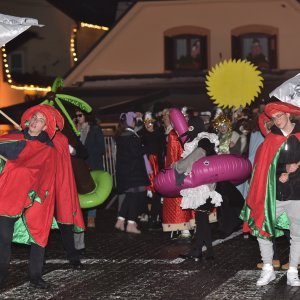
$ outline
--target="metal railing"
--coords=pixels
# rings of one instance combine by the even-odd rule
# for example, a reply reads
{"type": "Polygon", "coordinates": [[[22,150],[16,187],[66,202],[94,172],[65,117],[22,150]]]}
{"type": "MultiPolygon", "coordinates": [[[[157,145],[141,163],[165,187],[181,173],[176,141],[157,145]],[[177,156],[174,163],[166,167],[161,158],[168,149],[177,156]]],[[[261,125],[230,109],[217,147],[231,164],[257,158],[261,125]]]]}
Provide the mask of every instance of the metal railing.
{"type": "Polygon", "coordinates": [[[111,136],[105,136],[104,139],[105,143],[105,147],[106,151],[105,155],[103,155],[103,162],[104,170],[110,173],[113,178],[113,186],[116,187],[116,173],[115,169],[116,159],[116,145],[113,137],[111,136]]]}

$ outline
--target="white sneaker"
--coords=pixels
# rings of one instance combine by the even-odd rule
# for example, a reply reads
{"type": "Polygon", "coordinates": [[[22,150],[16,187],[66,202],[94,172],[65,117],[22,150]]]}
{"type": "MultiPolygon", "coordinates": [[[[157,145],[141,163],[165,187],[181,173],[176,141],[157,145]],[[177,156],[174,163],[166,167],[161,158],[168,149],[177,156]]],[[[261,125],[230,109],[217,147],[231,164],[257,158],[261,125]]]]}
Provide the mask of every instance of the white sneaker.
{"type": "Polygon", "coordinates": [[[275,280],[276,277],[273,266],[268,264],[266,264],[262,269],[261,275],[256,284],[258,286],[264,286],[268,284],[272,281],[275,280]]]}
{"type": "Polygon", "coordinates": [[[292,269],[290,268],[287,273],[287,285],[289,285],[293,287],[300,286],[300,281],[298,275],[298,270],[295,268],[292,269]]]}

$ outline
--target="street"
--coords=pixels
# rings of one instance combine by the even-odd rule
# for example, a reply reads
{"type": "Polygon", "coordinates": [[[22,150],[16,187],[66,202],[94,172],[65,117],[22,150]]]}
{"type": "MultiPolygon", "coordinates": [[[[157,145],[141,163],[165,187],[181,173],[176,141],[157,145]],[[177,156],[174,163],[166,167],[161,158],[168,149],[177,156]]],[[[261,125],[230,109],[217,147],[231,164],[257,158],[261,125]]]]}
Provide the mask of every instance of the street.
{"type": "MultiPolygon", "coordinates": [[[[241,231],[236,232],[223,241],[214,235],[214,243],[215,259],[211,261],[185,261],[177,256],[188,251],[193,243],[171,238],[170,233],[164,233],[160,231],[148,231],[145,225],[142,235],[133,235],[115,231],[113,227],[116,216],[116,208],[107,210],[99,208],[97,214],[97,229],[88,229],[86,235],[86,254],[83,259],[84,270],[73,270],[66,260],[60,237],[59,231],[52,231],[46,253],[46,264],[44,270],[44,279],[52,284],[48,291],[34,289],[29,286],[28,273],[28,253],[29,247],[18,245],[13,245],[10,273],[4,288],[0,292],[0,299],[165,299],[225,299],[300,299],[300,288],[292,288],[287,286],[285,272],[281,270],[277,271],[277,279],[265,287],[256,287],[256,282],[260,273],[255,266],[260,259],[258,246],[256,240],[252,238],[245,239],[241,231]]],[[[278,238],[278,246],[282,265],[287,262],[289,250],[286,237],[278,238]]]]}

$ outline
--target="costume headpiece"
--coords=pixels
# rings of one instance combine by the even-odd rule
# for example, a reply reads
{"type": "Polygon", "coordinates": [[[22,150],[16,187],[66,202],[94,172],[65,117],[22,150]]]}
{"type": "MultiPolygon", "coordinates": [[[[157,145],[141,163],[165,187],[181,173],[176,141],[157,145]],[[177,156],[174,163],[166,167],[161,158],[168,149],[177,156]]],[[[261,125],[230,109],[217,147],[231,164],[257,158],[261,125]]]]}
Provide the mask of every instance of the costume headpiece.
{"type": "Polygon", "coordinates": [[[219,128],[219,127],[227,125],[226,126],[231,130],[232,128],[232,124],[230,119],[223,114],[220,114],[219,116],[215,118],[212,122],[213,127],[217,132],[219,128]]]}
{"type": "Polygon", "coordinates": [[[51,140],[54,137],[57,127],[61,130],[63,128],[64,124],[64,120],[62,116],[59,112],[59,111],[52,107],[46,104],[41,104],[32,107],[26,110],[23,114],[21,118],[21,125],[22,129],[24,129],[28,126],[29,122],[33,115],[39,112],[45,115],[47,128],[45,130],[51,140]]]}
{"type": "Polygon", "coordinates": [[[200,112],[200,116],[206,116],[211,117],[211,112],[209,111],[202,111],[204,112],[200,112]]]}
{"type": "Polygon", "coordinates": [[[155,120],[152,116],[152,113],[150,112],[146,112],[144,118],[144,123],[151,123],[155,122],[155,120]]]}
{"type": "Polygon", "coordinates": [[[271,115],[277,112],[282,112],[289,113],[293,115],[300,115],[300,108],[296,106],[289,103],[281,102],[282,101],[278,101],[276,102],[272,102],[267,104],[264,109],[265,114],[269,117],[273,116],[271,115]]]}
{"type": "Polygon", "coordinates": [[[134,120],[136,117],[136,113],[134,112],[128,112],[126,113],[122,113],[120,116],[120,120],[125,121],[127,125],[127,126],[132,127],[134,127],[134,120]]]}

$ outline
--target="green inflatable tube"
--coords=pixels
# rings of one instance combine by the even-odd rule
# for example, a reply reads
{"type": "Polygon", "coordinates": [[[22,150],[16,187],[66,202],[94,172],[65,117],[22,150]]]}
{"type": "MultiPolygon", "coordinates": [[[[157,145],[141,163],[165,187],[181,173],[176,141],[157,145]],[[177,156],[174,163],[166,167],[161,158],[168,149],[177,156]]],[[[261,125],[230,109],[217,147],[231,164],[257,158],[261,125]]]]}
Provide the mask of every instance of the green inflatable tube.
{"type": "Polygon", "coordinates": [[[93,179],[95,183],[95,188],[92,192],[85,194],[79,194],[79,196],[80,204],[81,208],[92,208],[101,204],[108,198],[110,194],[112,189],[113,183],[112,177],[108,172],[100,170],[95,170],[90,172],[91,176],[93,179]]]}

